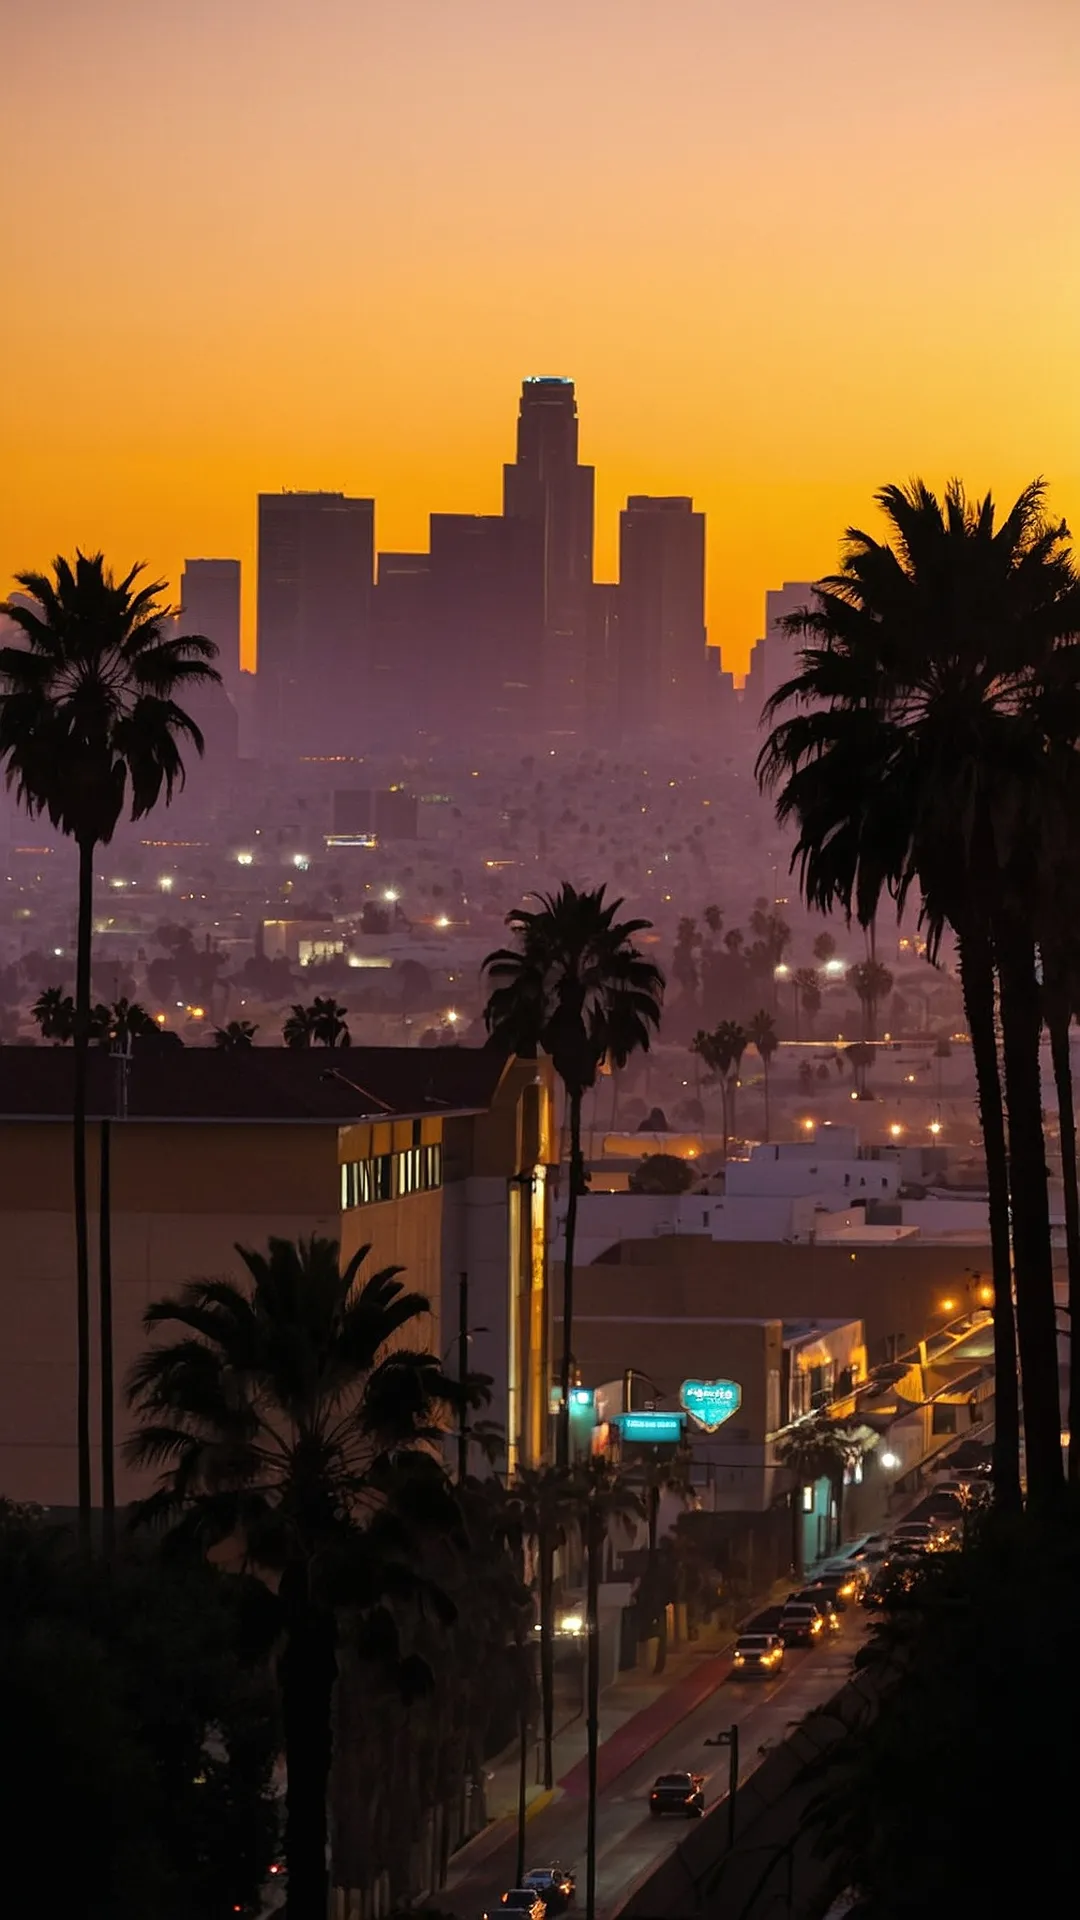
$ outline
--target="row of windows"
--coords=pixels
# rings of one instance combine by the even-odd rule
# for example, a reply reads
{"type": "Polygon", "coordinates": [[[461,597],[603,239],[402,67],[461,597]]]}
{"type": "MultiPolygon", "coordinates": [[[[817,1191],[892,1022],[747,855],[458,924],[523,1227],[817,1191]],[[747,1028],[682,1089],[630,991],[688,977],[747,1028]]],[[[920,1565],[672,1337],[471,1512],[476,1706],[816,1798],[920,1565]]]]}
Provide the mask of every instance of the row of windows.
{"type": "Polygon", "coordinates": [[[345,1163],[340,1167],[341,1187],[341,1205],[344,1210],[399,1198],[415,1193],[437,1189],[442,1186],[442,1147],[438,1144],[417,1146],[365,1160],[345,1163]]]}

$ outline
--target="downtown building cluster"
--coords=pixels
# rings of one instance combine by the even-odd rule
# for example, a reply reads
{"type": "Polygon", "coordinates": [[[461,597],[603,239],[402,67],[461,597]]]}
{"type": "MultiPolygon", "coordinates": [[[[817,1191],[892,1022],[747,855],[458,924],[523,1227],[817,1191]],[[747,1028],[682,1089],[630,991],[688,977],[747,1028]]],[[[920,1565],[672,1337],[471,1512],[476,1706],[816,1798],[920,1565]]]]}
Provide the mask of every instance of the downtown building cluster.
{"type": "Polygon", "coordinates": [[[217,640],[229,700],[243,715],[244,752],[264,760],[349,755],[378,746],[408,752],[453,743],[477,747],[548,741],[572,746],[704,741],[739,711],[733,683],[707,639],[705,615],[705,517],[688,497],[630,496],[620,516],[618,583],[596,581],[594,561],[594,469],[579,460],[577,403],[572,380],[544,376],[522,382],[515,459],[504,467],[501,514],[432,513],[426,552],[377,551],[375,501],[324,491],[262,494],[258,502],[257,674],[240,673],[240,562],[208,559],[186,561],[181,593],[183,625],[217,640]]]}

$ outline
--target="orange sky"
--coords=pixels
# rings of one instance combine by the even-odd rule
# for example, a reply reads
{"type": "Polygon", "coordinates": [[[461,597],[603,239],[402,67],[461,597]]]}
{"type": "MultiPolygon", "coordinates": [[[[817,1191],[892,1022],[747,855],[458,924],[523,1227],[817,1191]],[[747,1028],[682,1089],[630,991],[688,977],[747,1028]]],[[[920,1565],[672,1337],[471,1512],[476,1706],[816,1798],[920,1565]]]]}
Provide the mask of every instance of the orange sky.
{"type": "Polygon", "coordinates": [[[617,509],[628,492],[691,492],[709,515],[710,636],[741,673],[768,587],[827,568],[844,522],[867,518],[874,485],[919,471],[1007,494],[1041,470],[1080,531],[1080,3],[1070,0],[6,0],[0,13],[2,185],[0,192],[0,578],[80,542],[124,563],[141,556],[175,582],[183,555],[239,554],[252,577],[257,490],[322,486],[376,495],[380,546],[424,546],[429,509],[496,510],[522,374],[568,373],[578,381],[583,456],[598,467],[598,571],[613,575],[617,509]]]}

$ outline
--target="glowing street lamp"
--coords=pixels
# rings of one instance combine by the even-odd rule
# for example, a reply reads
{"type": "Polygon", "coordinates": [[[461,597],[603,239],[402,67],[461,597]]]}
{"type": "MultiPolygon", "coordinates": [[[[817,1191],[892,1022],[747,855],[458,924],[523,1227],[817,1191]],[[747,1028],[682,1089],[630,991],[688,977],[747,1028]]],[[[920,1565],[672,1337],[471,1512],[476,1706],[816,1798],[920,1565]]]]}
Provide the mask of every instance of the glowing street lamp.
{"type": "Polygon", "coordinates": [[[395,904],[399,898],[399,893],[397,889],[389,887],[384,889],[382,897],[385,904],[395,904]]]}
{"type": "Polygon", "coordinates": [[[173,875],[165,874],[159,877],[158,883],[159,889],[163,892],[169,892],[173,889],[174,881],[173,875]]]}
{"type": "Polygon", "coordinates": [[[243,867],[248,867],[253,864],[254,856],[250,851],[241,851],[236,856],[237,863],[243,867]]]}

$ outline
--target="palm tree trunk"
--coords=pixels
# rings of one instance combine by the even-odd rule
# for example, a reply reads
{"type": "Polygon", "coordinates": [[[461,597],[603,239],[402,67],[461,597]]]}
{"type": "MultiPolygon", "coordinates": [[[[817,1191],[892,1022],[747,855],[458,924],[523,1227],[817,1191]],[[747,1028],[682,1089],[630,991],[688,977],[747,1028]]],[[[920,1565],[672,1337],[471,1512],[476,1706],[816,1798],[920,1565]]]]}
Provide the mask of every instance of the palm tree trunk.
{"type": "Polygon", "coordinates": [[[111,1559],[115,1546],[114,1356],[111,1249],[111,1124],[103,1118],[100,1129],[99,1229],[99,1336],[102,1540],[105,1559],[111,1559]]]}
{"type": "Polygon", "coordinates": [[[1010,919],[1003,924],[997,940],[1008,1126],[1017,1322],[1028,1490],[1031,1500],[1043,1505],[1059,1496],[1063,1485],[1059,1375],[1045,1145],[1043,1138],[1039,1057],[1042,1017],[1031,932],[1010,919]]]}
{"type": "Polygon", "coordinates": [[[290,1569],[282,1579],[281,1596],[289,1622],[287,1643],[278,1663],[287,1776],[285,1850],[289,1886],[288,1909],[290,1920],[326,1920],[329,1892],[326,1852],[328,1790],[332,1751],[332,1701],[336,1676],[335,1625],[332,1612],[312,1605],[307,1592],[308,1568],[290,1569]]]}
{"type": "Polygon", "coordinates": [[[596,1496],[589,1503],[587,1518],[587,1719],[587,1786],[586,1897],[585,1920],[595,1920],[596,1900],[597,1807],[597,1766],[599,1735],[599,1597],[600,1565],[604,1541],[604,1528],[596,1496]]]}
{"type": "Polygon", "coordinates": [[[793,1576],[797,1580],[801,1578],[802,1570],[802,1488],[800,1480],[797,1475],[796,1484],[790,1493],[790,1504],[792,1528],[791,1551],[791,1560],[793,1576]]]}
{"type": "Polygon", "coordinates": [[[765,1127],[765,1141],[768,1145],[771,1131],[770,1119],[769,1060],[763,1059],[764,1087],[765,1127]]]}
{"type": "MultiPolygon", "coordinates": [[[[1046,1010],[1059,1112],[1059,1127],[1067,1256],[1070,1340],[1074,1314],[1080,1313],[1080,1200],[1077,1181],[1077,1149],[1069,1034],[1070,1030],[1070,1009],[1067,995],[1059,992],[1046,994],[1046,1010]]],[[[1068,1424],[1070,1437],[1068,1453],[1068,1477],[1070,1481],[1080,1481],[1080,1380],[1072,1364],[1070,1351],[1068,1424]]]]}
{"type": "Polygon", "coordinates": [[[553,1639],[554,1630],[553,1607],[553,1567],[554,1545],[545,1528],[538,1539],[540,1619],[540,1654],[543,1744],[544,1788],[550,1792],[554,1784],[553,1770],[554,1668],[553,1639]]]}
{"type": "Polygon", "coordinates": [[[569,1090],[569,1119],[570,1133],[569,1184],[565,1236],[563,1299],[563,1343],[560,1376],[561,1392],[558,1429],[557,1464],[565,1470],[569,1465],[570,1449],[570,1399],[572,1364],[574,1259],[578,1202],[583,1173],[581,1143],[582,1091],[576,1087],[569,1090]]]}
{"type": "Polygon", "coordinates": [[[79,840],[79,863],[74,1052],[73,1125],[73,1185],[76,1273],[77,1415],[76,1420],[78,1515],[79,1542],[84,1553],[90,1548],[92,1503],[90,1376],[90,1292],[87,1172],[87,1119],[89,1038],[91,1003],[91,961],[94,840],[79,840]]]}
{"type": "Polygon", "coordinates": [[[1004,1116],[994,1023],[994,985],[992,948],[985,931],[965,930],[958,939],[958,956],[966,1016],[971,1039],[987,1171],[989,1221],[994,1302],[993,1311],[995,1387],[994,1500],[1000,1509],[1019,1512],[1021,1504],[1019,1427],[1019,1394],[1010,1237],[1009,1177],[1004,1116]]]}

